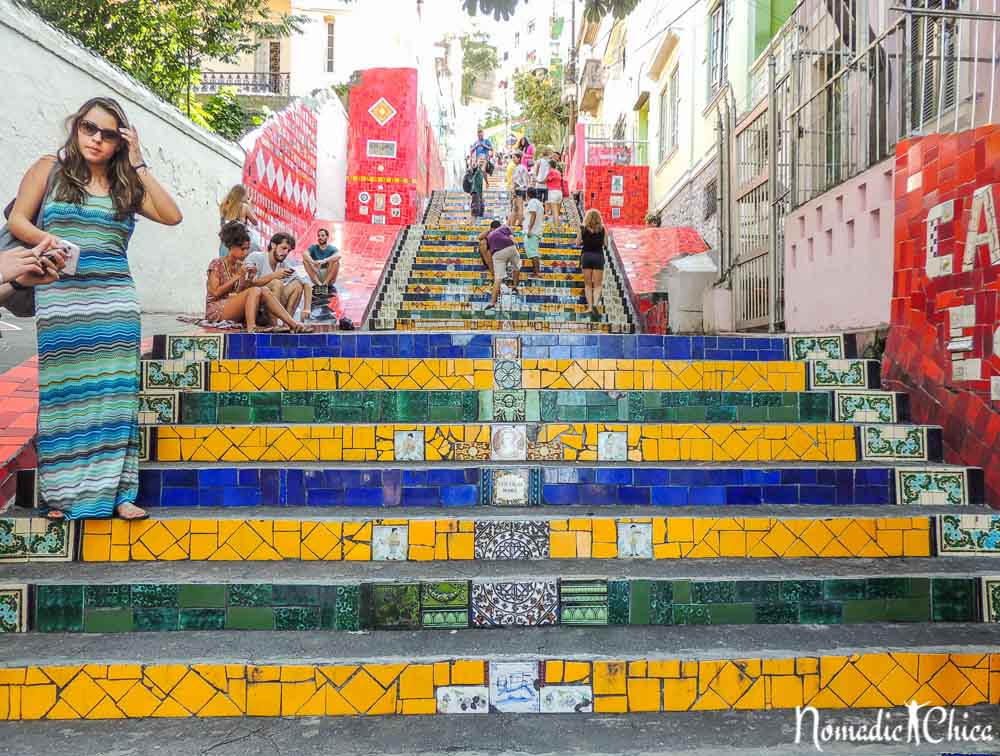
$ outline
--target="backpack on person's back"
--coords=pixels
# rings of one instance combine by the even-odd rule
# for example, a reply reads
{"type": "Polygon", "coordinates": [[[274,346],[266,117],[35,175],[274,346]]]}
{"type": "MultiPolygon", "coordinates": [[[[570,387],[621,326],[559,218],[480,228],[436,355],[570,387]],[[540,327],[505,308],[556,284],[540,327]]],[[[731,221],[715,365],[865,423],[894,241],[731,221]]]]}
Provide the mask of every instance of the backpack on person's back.
{"type": "Polygon", "coordinates": [[[473,184],[474,169],[469,169],[465,174],[462,181],[462,188],[464,193],[468,194],[472,194],[473,184]]]}

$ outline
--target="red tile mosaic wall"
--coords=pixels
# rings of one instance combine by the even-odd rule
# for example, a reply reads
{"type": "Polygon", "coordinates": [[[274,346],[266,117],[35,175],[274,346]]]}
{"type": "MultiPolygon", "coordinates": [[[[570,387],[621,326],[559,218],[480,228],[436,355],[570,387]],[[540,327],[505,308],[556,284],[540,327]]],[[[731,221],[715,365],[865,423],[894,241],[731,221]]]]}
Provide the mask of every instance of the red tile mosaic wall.
{"type": "Polygon", "coordinates": [[[584,204],[586,209],[597,208],[602,214],[607,225],[640,225],[644,223],[648,208],[649,166],[592,165],[587,163],[585,170],[584,204]]]}
{"type": "Polygon", "coordinates": [[[1000,290],[1000,244],[996,209],[1000,208],[1000,124],[963,132],[932,135],[902,142],[896,147],[895,192],[896,203],[894,285],[890,328],[883,364],[883,380],[890,389],[909,391],[914,421],[943,426],[947,460],[984,468],[990,504],[1000,509],[1000,314],[997,307],[1000,290]]]}
{"type": "Polygon", "coordinates": [[[350,91],[346,204],[346,220],[373,224],[404,225],[416,222],[423,207],[423,201],[432,190],[443,187],[444,170],[436,140],[425,110],[419,99],[417,70],[409,68],[379,68],[360,71],[360,80],[350,91]]]}
{"type": "Polygon", "coordinates": [[[300,101],[290,105],[266,123],[251,141],[242,143],[247,152],[244,167],[243,183],[247,187],[251,203],[260,223],[259,229],[263,238],[267,239],[279,230],[290,230],[297,235],[302,235],[315,216],[317,205],[316,193],[317,159],[317,120],[312,110],[300,101]]]}

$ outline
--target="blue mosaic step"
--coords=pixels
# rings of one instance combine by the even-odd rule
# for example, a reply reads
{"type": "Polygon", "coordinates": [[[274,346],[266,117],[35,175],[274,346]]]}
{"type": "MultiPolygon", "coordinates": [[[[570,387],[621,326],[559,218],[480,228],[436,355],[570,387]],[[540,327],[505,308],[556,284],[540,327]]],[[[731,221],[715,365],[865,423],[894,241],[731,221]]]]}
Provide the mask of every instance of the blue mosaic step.
{"type": "Polygon", "coordinates": [[[254,334],[231,333],[221,334],[154,336],[150,359],[214,360],[219,359],[284,359],[318,357],[336,357],[484,359],[499,357],[510,359],[632,359],[782,361],[788,359],[788,342],[783,337],[616,334],[511,334],[437,333],[418,334],[396,333],[254,334]]]}
{"type": "Polygon", "coordinates": [[[821,466],[697,467],[588,467],[584,466],[522,467],[447,467],[412,469],[389,468],[259,467],[175,467],[147,466],[140,470],[139,505],[144,507],[295,506],[332,507],[617,506],[835,505],[839,506],[928,505],[972,506],[985,503],[982,471],[974,468],[950,467],[821,466]]]}

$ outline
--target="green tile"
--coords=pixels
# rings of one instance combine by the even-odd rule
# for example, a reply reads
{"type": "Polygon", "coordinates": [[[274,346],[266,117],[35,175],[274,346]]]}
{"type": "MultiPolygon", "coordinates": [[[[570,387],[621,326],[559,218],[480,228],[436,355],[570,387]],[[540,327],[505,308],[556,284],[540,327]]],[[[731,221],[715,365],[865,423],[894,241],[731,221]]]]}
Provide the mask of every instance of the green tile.
{"type": "Polygon", "coordinates": [[[434,609],[443,608],[458,609],[468,607],[469,603],[469,585],[467,581],[455,582],[421,583],[421,606],[426,609],[434,609]]]}
{"type": "Polygon", "coordinates": [[[630,624],[630,585],[628,581],[608,581],[608,623],[617,625],[630,624]]]}
{"type": "Polygon", "coordinates": [[[83,625],[84,585],[38,585],[35,590],[35,618],[34,629],[40,632],[82,632],[83,625]]]}
{"type": "Polygon", "coordinates": [[[179,610],[175,607],[155,607],[151,608],[133,608],[133,625],[135,631],[172,631],[178,629],[179,624],[178,620],[179,610]]]}
{"type": "Polygon", "coordinates": [[[692,582],[692,603],[696,604],[717,603],[734,603],[736,599],[736,590],[734,581],[715,581],[705,582],[692,582]]]}
{"type": "Polygon", "coordinates": [[[130,585],[87,585],[85,592],[85,607],[90,608],[121,608],[130,606],[131,600],[130,585]]]}
{"type": "Polygon", "coordinates": [[[372,594],[374,605],[374,626],[378,629],[420,629],[420,584],[387,585],[377,584],[373,586],[372,594]]]}
{"type": "Polygon", "coordinates": [[[311,423],[315,422],[315,409],[311,406],[297,406],[287,407],[281,408],[281,422],[292,423],[311,423]]]}
{"type": "Polygon", "coordinates": [[[832,406],[832,394],[828,392],[803,392],[798,395],[800,422],[829,421],[833,419],[832,406]]]}
{"type": "Polygon", "coordinates": [[[701,605],[681,604],[675,604],[673,607],[673,621],[675,625],[706,625],[711,623],[710,607],[701,605]]]}
{"type": "Polygon", "coordinates": [[[133,628],[132,608],[86,608],[84,615],[84,632],[96,633],[131,632],[133,628]]]}
{"type": "Polygon", "coordinates": [[[253,408],[248,406],[220,406],[218,412],[218,424],[245,424],[254,422],[253,412],[253,408]]]}
{"type": "Polygon", "coordinates": [[[185,584],[180,586],[179,590],[178,605],[182,608],[203,608],[226,607],[226,585],[185,584]]]}
{"type": "Polygon", "coordinates": [[[770,581],[735,581],[735,596],[737,601],[753,603],[771,603],[780,601],[781,587],[780,581],[774,580],[770,581]]]}
{"type": "Polygon", "coordinates": [[[274,630],[274,610],[269,607],[258,607],[230,606],[227,616],[226,629],[241,630],[274,630]]]}
{"type": "Polygon", "coordinates": [[[180,397],[180,422],[186,424],[216,424],[218,419],[217,414],[218,396],[217,392],[181,392],[180,397]]]}
{"type": "Polygon", "coordinates": [[[784,422],[791,423],[798,422],[799,418],[798,408],[794,407],[779,406],[768,408],[766,418],[762,418],[772,422],[784,422]]]}
{"type": "Polygon", "coordinates": [[[673,581],[673,599],[675,603],[692,603],[691,594],[692,596],[691,581],[689,580],[679,580],[677,581],[673,581]]]}
{"type": "Polygon", "coordinates": [[[321,587],[314,585],[281,585],[275,584],[272,588],[272,605],[297,607],[304,606],[321,606],[321,587]]]}
{"type": "MultiPolygon", "coordinates": [[[[629,585],[629,624],[642,625],[650,624],[651,581],[646,580],[632,580],[629,585]]],[[[609,600],[610,598],[611,583],[609,583],[609,600]]]]}
{"type": "Polygon", "coordinates": [[[799,605],[799,623],[804,624],[841,624],[843,620],[843,605],[836,602],[806,601],[799,605]]]}
{"type": "Polygon", "coordinates": [[[817,601],[822,597],[823,585],[821,581],[816,580],[804,581],[781,581],[780,599],[784,601],[800,602],[817,601]]]}
{"type": "Polygon", "coordinates": [[[274,609],[274,621],[276,630],[289,630],[300,631],[321,629],[321,609],[317,606],[305,606],[301,607],[282,607],[274,609]]]}
{"type": "Polygon", "coordinates": [[[777,602],[771,603],[754,604],[754,610],[755,622],[758,624],[797,624],[799,620],[798,617],[798,605],[788,602],[777,602]]]}
{"type": "Polygon", "coordinates": [[[775,407],[783,405],[781,393],[775,392],[753,392],[748,394],[744,394],[744,398],[740,403],[750,404],[755,407],[775,407]]]}
{"type": "Polygon", "coordinates": [[[925,598],[904,598],[902,599],[886,599],[886,621],[905,622],[931,622],[931,609],[930,602],[925,598]]]}
{"type": "Polygon", "coordinates": [[[737,604],[713,604],[704,606],[708,613],[708,622],[713,625],[726,624],[753,624],[755,620],[754,605],[749,603],[739,603],[737,604]]]}
{"type": "Polygon", "coordinates": [[[136,584],[131,586],[131,606],[138,608],[167,607],[177,607],[179,598],[179,586],[171,584],[136,584]]]}
{"type": "Polygon", "coordinates": [[[649,602],[649,623],[655,625],[668,625],[673,623],[673,585],[668,581],[654,581],[650,583],[649,602]]]}
{"type": "Polygon", "coordinates": [[[478,396],[478,421],[483,422],[492,422],[494,416],[493,412],[493,396],[494,392],[491,390],[482,390],[477,392],[478,396]]]}
{"type": "Polygon", "coordinates": [[[937,622],[962,622],[979,621],[979,607],[976,598],[975,578],[934,578],[931,582],[933,614],[933,620],[937,622]]]}
{"type": "Polygon", "coordinates": [[[890,577],[888,578],[871,578],[867,579],[865,597],[870,599],[883,598],[887,599],[892,598],[905,598],[909,596],[909,582],[908,578],[902,577],[890,577]]]}
{"type": "Polygon", "coordinates": [[[525,420],[528,422],[540,422],[540,399],[538,390],[527,390],[525,393],[525,420]]]}
{"type": "Polygon", "coordinates": [[[762,407],[757,407],[742,405],[738,407],[738,422],[766,422],[769,418],[769,412],[776,408],[762,407]]]}
{"type": "Polygon", "coordinates": [[[235,584],[229,586],[228,595],[228,604],[232,607],[271,607],[273,602],[273,586],[269,584],[235,584]]]}
{"type": "Polygon", "coordinates": [[[193,608],[179,610],[179,618],[178,625],[180,630],[221,630],[226,628],[226,610],[222,608],[193,608]]]}
{"type": "MultiPolygon", "coordinates": [[[[722,406],[718,407],[710,407],[706,408],[705,417],[706,421],[712,423],[719,423],[736,422],[738,418],[738,408],[734,406],[725,407],[722,406]]],[[[739,419],[744,421],[748,418],[740,417],[739,419]]]]}
{"type": "Polygon", "coordinates": [[[334,625],[337,630],[355,631],[359,629],[360,597],[359,585],[345,585],[336,587],[336,613],[334,625]]]}
{"type": "Polygon", "coordinates": [[[860,599],[864,597],[866,592],[866,582],[864,578],[859,578],[855,579],[832,579],[823,581],[823,597],[827,599],[837,600],[854,599],[860,599]]]}

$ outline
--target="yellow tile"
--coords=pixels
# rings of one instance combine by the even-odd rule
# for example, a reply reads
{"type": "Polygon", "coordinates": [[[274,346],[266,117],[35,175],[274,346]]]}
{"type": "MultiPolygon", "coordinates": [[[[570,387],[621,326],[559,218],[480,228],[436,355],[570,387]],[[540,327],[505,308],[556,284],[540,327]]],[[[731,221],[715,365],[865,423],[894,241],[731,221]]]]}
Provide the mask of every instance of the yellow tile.
{"type": "Polygon", "coordinates": [[[588,662],[580,662],[566,661],[564,664],[563,683],[573,683],[586,682],[589,678],[591,674],[591,664],[588,662]]]}
{"type": "Polygon", "coordinates": [[[627,682],[628,711],[633,712],[642,712],[661,711],[661,683],[659,679],[631,678],[627,682]]]}
{"type": "Polygon", "coordinates": [[[485,662],[480,660],[457,660],[452,663],[451,670],[451,685],[480,685],[484,684],[485,678],[485,662]]]}
{"type": "Polygon", "coordinates": [[[550,684],[555,683],[561,683],[563,680],[563,662],[559,660],[551,660],[545,662],[544,666],[545,678],[545,682],[550,684]]]}
{"type": "Polygon", "coordinates": [[[697,699],[697,679],[693,677],[688,677],[677,679],[663,679],[663,711],[688,711],[697,699]]]}
{"type": "Polygon", "coordinates": [[[262,716],[275,717],[280,715],[281,709],[281,682],[249,682],[247,688],[247,703],[246,712],[248,716],[262,716]]]}
{"type": "Polygon", "coordinates": [[[569,559],[577,557],[577,543],[576,534],[572,532],[550,532],[550,558],[555,559],[569,559]]]}
{"type": "Polygon", "coordinates": [[[399,687],[400,698],[405,699],[434,698],[434,667],[430,664],[409,664],[400,676],[399,687]]]}
{"type": "Polygon", "coordinates": [[[593,666],[593,691],[595,695],[614,694],[626,694],[626,663],[622,661],[594,661],[593,666]]]}
{"type": "Polygon", "coordinates": [[[595,713],[628,713],[628,697],[625,695],[612,695],[610,696],[595,696],[593,709],[595,713]]]}
{"type": "Polygon", "coordinates": [[[366,713],[384,695],[385,690],[365,669],[361,669],[339,690],[348,703],[359,712],[366,713]]]}

